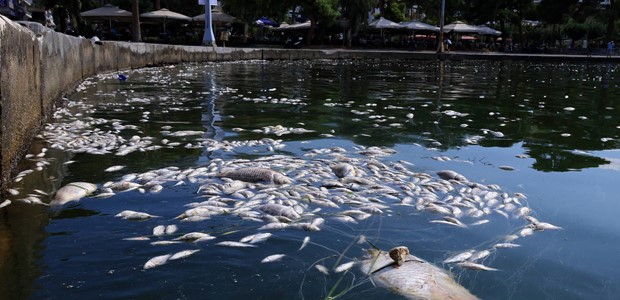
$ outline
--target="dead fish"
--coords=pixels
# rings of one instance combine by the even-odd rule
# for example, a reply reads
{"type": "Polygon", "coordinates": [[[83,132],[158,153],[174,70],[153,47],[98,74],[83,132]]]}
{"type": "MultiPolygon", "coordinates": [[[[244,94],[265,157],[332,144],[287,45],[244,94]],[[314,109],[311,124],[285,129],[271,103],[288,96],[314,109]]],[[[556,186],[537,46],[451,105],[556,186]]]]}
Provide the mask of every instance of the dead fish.
{"type": "Polygon", "coordinates": [[[261,262],[262,263],[268,263],[280,261],[284,256],[285,258],[285,254],[276,254],[265,257],[261,262]]]}
{"type": "Polygon", "coordinates": [[[170,245],[183,243],[180,241],[171,241],[165,240],[163,241],[159,241],[151,242],[150,244],[154,246],[165,246],[170,245]]]}
{"type": "Polygon", "coordinates": [[[248,243],[253,244],[263,242],[265,241],[273,235],[270,233],[257,233],[259,234],[255,234],[244,237],[241,240],[240,238],[240,242],[244,243],[248,243]]]}
{"type": "Polygon", "coordinates": [[[468,181],[467,178],[460,174],[454,171],[450,170],[442,170],[435,173],[439,176],[439,177],[445,180],[468,181]]]}
{"type": "Polygon", "coordinates": [[[170,225],[166,226],[165,230],[165,234],[169,234],[168,235],[176,233],[176,232],[178,229],[177,225],[170,225]]]}
{"type": "Polygon", "coordinates": [[[470,226],[476,226],[488,223],[491,222],[487,219],[481,219],[483,220],[479,220],[470,224],[470,226]]]}
{"type": "Polygon", "coordinates": [[[385,251],[378,251],[374,250],[369,250],[370,257],[361,262],[361,269],[364,274],[367,274],[376,285],[381,286],[401,295],[408,299],[417,299],[438,300],[449,299],[472,300],[478,299],[457,282],[444,270],[438,267],[412,255],[408,255],[402,265],[397,266],[385,251]]]}
{"type": "Polygon", "coordinates": [[[179,237],[174,239],[175,240],[188,241],[195,241],[199,240],[204,241],[209,240],[217,238],[206,233],[198,232],[190,232],[179,237]]]}
{"type": "Polygon", "coordinates": [[[280,173],[267,168],[250,167],[252,168],[243,168],[231,170],[225,170],[218,174],[219,177],[223,177],[246,182],[255,183],[280,184],[287,184],[292,183],[291,179],[280,173]]]}
{"type": "Polygon", "coordinates": [[[494,248],[514,248],[519,247],[522,245],[511,243],[498,243],[493,245],[494,248]]]}
{"type": "Polygon", "coordinates": [[[481,250],[483,251],[478,251],[473,254],[468,260],[471,261],[475,261],[483,259],[489,256],[492,253],[488,250],[481,250]]]}
{"type": "Polygon", "coordinates": [[[232,241],[224,241],[216,244],[217,245],[230,247],[243,248],[256,248],[257,246],[250,244],[240,242],[232,241]]]}
{"type": "Polygon", "coordinates": [[[444,260],[443,263],[455,263],[464,261],[468,259],[472,256],[474,251],[472,250],[467,250],[469,251],[462,252],[452,256],[444,260]]]}
{"type": "Polygon", "coordinates": [[[295,220],[300,218],[300,216],[295,210],[293,207],[286,206],[278,204],[273,204],[269,203],[271,204],[266,204],[259,207],[260,210],[270,215],[275,216],[282,216],[288,218],[292,220],[295,220]]]}
{"type": "Polygon", "coordinates": [[[130,241],[146,241],[150,240],[150,238],[145,236],[141,236],[137,237],[133,237],[127,238],[123,238],[123,240],[130,241]]]}
{"type": "Polygon", "coordinates": [[[458,266],[462,268],[474,270],[491,271],[498,271],[498,269],[493,268],[480,264],[469,261],[465,261],[463,262],[457,263],[457,267],[458,266]]]}
{"type": "Polygon", "coordinates": [[[337,273],[339,273],[347,271],[353,267],[356,263],[355,261],[351,261],[351,262],[344,263],[340,265],[335,268],[334,267],[334,272],[337,273]]]}
{"type": "Polygon", "coordinates": [[[320,272],[326,275],[329,275],[329,271],[325,266],[318,264],[314,266],[316,267],[315,268],[320,272]]]}
{"type": "Polygon", "coordinates": [[[82,198],[87,196],[94,192],[98,188],[95,184],[84,182],[74,182],[66,185],[58,190],[55,195],[51,202],[51,205],[63,205],[73,201],[77,201],[82,198]]]}
{"type": "Polygon", "coordinates": [[[336,163],[338,164],[331,165],[330,168],[334,173],[336,176],[340,178],[347,177],[351,176],[352,177],[356,176],[356,172],[355,168],[351,165],[347,163],[336,163]]]}
{"type": "Polygon", "coordinates": [[[155,227],[154,227],[152,231],[153,235],[156,236],[161,236],[165,234],[165,229],[167,228],[163,225],[159,225],[155,227]]]}
{"type": "Polygon", "coordinates": [[[114,216],[116,217],[120,217],[124,219],[131,220],[143,220],[155,217],[159,217],[158,216],[147,214],[149,213],[138,212],[129,210],[125,210],[114,216]]]}
{"type": "Polygon", "coordinates": [[[143,269],[149,269],[160,266],[166,264],[171,256],[170,254],[166,254],[166,255],[157,256],[150,259],[144,264],[143,269]]]}
{"type": "Polygon", "coordinates": [[[308,236],[306,236],[303,241],[302,244],[298,250],[299,251],[300,251],[307,246],[310,241],[310,237],[308,236]]]}
{"type": "Polygon", "coordinates": [[[563,228],[552,224],[544,222],[537,222],[533,224],[535,230],[541,231],[546,230],[558,230],[563,228]]]}
{"type": "Polygon", "coordinates": [[[171,255],[168,260],[175,260],[187,257],[201,250],[183,250],[171,255]]]}
{"type": "Polygon", "coordinates": [[[1,203],[0,204],[0,208],[6,207],[7,206],[11,204],[12,202],[9,200],[5,200],[1,203]]]}
{"type": "Polygon", "coordinates": [[[125,166],[120,165],[116,165],[105,169],[104,171],[107,172],[113,172],[121,170],[125,168],[125,166]]]}

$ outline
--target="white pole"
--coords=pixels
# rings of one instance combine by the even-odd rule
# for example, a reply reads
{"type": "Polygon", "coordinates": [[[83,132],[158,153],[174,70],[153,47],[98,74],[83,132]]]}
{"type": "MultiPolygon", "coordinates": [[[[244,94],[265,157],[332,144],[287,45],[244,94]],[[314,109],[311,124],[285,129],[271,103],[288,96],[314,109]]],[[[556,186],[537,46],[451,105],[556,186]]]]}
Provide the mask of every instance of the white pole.
{"type": "Polygon", "coordinates": [[[205,4],[205,31],[204,33],[202,45],[216,47],[216,44],[213,31],[212,24],[211,6],[209,2],[211,1],[207,0],[205,4]]]}

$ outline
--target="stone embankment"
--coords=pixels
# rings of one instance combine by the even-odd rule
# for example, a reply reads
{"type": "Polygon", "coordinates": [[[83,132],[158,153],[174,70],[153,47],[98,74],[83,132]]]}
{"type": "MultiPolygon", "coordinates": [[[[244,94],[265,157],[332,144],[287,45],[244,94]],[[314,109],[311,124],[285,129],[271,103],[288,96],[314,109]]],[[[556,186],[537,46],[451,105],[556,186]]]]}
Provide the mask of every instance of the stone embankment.
{"type": "Polygon", "coordinates": [[[452,53],[440,55],[430,52],[323,49],[268,49],[246,48],[221,48],[121,42],[106,42],[96,44],[87,39],[74,37],[54,32],[48,32],[38,36],[28,29],[0,16],[0,166],[0,191],[6,187],[17,164],[35,135],[62,95],[84,79],[98,73],[175,63],[242,60],[350,59],[413,59],[428,60],[442,58],[457,60],[468,59],[498,60],[505,59],[535,59],[554,62],[563,62],[570,59],[583,59],[609,61],[615,58],[551,55],[546,56],[526,55],[509,55],[489,53],[452,53]]]}

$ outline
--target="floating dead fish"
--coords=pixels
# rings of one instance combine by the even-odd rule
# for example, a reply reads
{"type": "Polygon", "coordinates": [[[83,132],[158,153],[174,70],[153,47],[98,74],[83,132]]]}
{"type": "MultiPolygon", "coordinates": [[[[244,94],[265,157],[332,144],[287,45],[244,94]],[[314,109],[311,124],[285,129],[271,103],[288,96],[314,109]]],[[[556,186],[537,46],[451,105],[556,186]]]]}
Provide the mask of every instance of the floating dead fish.
{"type": "Polygon", "coordinates": [[[206,233],[198,232],[190,232],[179,237],[174,239],[175,240],[190,241],[199,241],[197,240],[204,241],[211,240],[217,238],[206,233]]]}
{"type": "Polygon", "coordinates": [[[241,248],[256,248],[257,246],[250,244],[240,242],[232,241],[224,241],[222,242],[216,243],[216,245],[224,246],[228,247],[241,248]]]}
{"type": "Polygon", "coordinates": [[[310,241],[310,237],[308,236],[306,236],[303,241],[302,244],[298,250],[299,251],[300,251],[307,246],[310,241]]]}
{"type": "Polygon", "coordinates": [[[329,271],[325,266],[318,264],[316,264],[315,267],[318,271],[326,275],[329,275],[329,271]]]}
{"type": "Polygon", "coordinates": [[[473,256],[474,251],[472,250],[467,250],[469,251],[462,252],[454,255],[444,260],[443,263],[455,263],[464,261],[468,259],[473,256]]]}
{"type": "Polygon", "coordinates": [[[219,177],[223,177],[246,182],[255,183],[280,184],[287,184],[292,183],[291,179],[280,173],[269,169],[263,168],[241,168],[239,169],[229,170],[225,170],[218,174],[219,177]]]}
{"type": "Polygon", "coordinates": [[[168,259],[169,260],[175,260],[187,257],[201,250],[184,250],[182,251],[181,251],[171,255],[168,259]]]}
{"type": "Polygon", "coordinates": [[[477,261],[485,258],[489,256],[492,253],[488,250],[481,250],[483,251],[478,251],[473,254],[468,260],[471,261],[477,261]]]}
{"type": "Polygon", "coordinates": [[[386,288],[409,299],[441,300],[446,299],[474,300],[478,298],[473,295],[462,286],[452,279],[446,271],[412,255],[407,256],[404,263],[400,266],[396,265],[386,252],[381,251],[371,250],[370,253],[371,257],[361,262],[361,270],[370,277],[375,284],[386,288]]]}
{"type": "Polygon", "coordinates": [[[259,234],[255,234],[244,237],[241,240],[240,238],[240,242],[245,243],[254,244],[266,241],[266,240],[272,236],[274,236],[270,233],[257,233],[259,234]]]}
{"type": "Polygon", "coordinates": [[[351,165],[347,163],[338,163],[331,166],[330,167],[336,176],[340,178],[347,177],[351,176],[352,177],[356,176],[356,172],[355,168],[351,165]]]}
{"type": "Polygon", "coordinates": [[[171,241],[165,240],[163,241],[157,241],[150,243],[151,245],[156,246],[165,246],[170,245],[183,243],[180,241],[171,241]]]}
{"type": "Polygon", "coordinates": [[[171,235],[172,234],[176,233],[178,229],[177,225],[169,225],[167,226],[166,226],[165,230],[165,234],[171,235]]]}
{"type": "Polygon", "coordinates": [[[544,222],[537,222],[533,224],[535,230],[541,231],[548,230],[558,230],[563,228],[552,224],[544,222]]]}
{"type": "Polygon", "coordinates": [[[494,248],[514,248],[519,247],[522,245],[511,243],[498,243],[493,245],[494,248]]]}
{"type": "Polygon", "coordinates": [[[155,227],[154,227],[152,232],[154,236],[161,236],[165,234],[165,229],[167,228],[163,225],[159,225],[155,227]]]}
{"type": "Polygon", "coordinates": [[[116,217],[120,217],[127,220],[144,220],[155,217],[159,217],[157,216],[148,214],[148,213],[132,211],[130,210],[125,210],[114,216],[116,217]]]}
{"type": "Polygon", "coordinates": [[[123,240],[130,241],[146,241],[150,240],[150,238],[145,236],[141,236],[137,237],[133,237],[127,238],[123,238],[123,240]]]}
{"type": "Polygon", "coordinates": [[[154,257],[150,259],[144,264],[143,269],[149,269],[157,267],[166,264],[171,256],[170,254],[166,254],[168,255],[163,255],[154,257]]]}
{"type": "Polygon", "coordinates": [[[355,261],[351,261],[351,262],[344,263],[334,268],[334,272],[337,273],[339,273],[347,271],[351,269],[356,263],[355,261]]]}
{"type": "Polygon", "coordinates": [[[270,263],[280,261],[284,256],[285,258],[285,254],[276,254],[265,257],[261,262],[262,263],[270,263]]]}
{"type": "Polygon", "coordinates": [[[104,171],[107,172],[113,172],[121,170],[125,168],[126,166],[119,165],[115,165],[105,169],[104,171]]]}
{"type": "Polygon", "coordinates": [[[480,264],[469,261],[465,261],[463,262],[457,263],[457,267],[458,266],[462,268],[480,271],[498,271],[498,269],[493,268],[480,264]]]}
{"type": "Polygon", "coordinates": [[[9,200],[5,200],[1,203],[0,204],[0,208],[6,207],[7,206],[11,204],[12,202],[9,200]]]}
{"type": "Polygon", "coordinates": [[[69,202],[81,200],[80,199],[89,195],[94,192],[98,187],[94,184],[83,182],[74,182],[66,185],[58,190],[55,195],[51,202],[51,205],[63,205],[69,202]]]}
{"type": "Polygon", "coordinates": [[[454,171],[450,170],[441,170],[443,171],[438,171],[437,174],[439,177],[445,180],[468,181],[467,178],[460,174],[454,171]]]}

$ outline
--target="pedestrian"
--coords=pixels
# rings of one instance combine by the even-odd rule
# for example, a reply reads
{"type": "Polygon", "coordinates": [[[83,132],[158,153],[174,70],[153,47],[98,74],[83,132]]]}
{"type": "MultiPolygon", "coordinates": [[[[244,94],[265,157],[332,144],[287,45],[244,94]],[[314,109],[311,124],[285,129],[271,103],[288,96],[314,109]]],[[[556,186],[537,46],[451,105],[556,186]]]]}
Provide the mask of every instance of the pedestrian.
{"type": "Polygon", "coordinates": [[[451,42],[450,38],[446,38],[446,46],[447,52],[450,52],[450,48],[452,44],[452,40],[451,42]]]}
{"type": "Polygon", "coordinates": [[[607,57],[611,57],[613,55],[614,47],[614,41],[609,41],[607,45],[607,57]]]}

